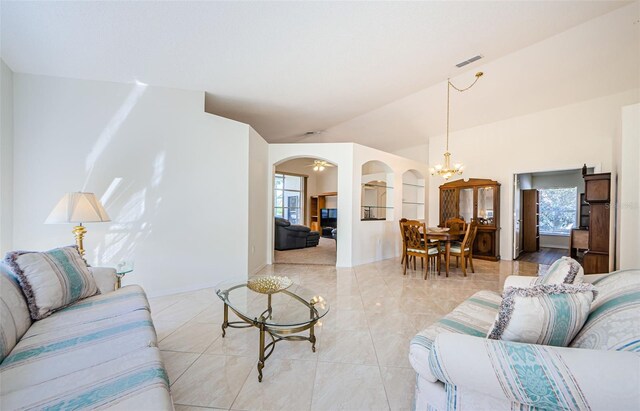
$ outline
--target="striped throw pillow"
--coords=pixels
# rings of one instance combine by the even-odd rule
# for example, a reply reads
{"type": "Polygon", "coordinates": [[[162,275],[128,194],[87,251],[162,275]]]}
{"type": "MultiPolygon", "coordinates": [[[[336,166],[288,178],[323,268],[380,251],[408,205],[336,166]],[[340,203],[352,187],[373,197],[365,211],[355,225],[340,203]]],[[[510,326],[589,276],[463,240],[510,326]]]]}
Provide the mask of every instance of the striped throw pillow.
{"type": "Polygon", "coordinates": [[[0,322],[1,326],[0,333],[0,361],[1,363],[4,359],[15,346],[31,325],[31,319],[25,298],[16,278],[10,271],[6,264],[0,263],[0,322]]]}
{"type": "Polygon", "coordinates": [[[598,300],[592,304],[590,314],[584,326],[569,346],[573,347],[602,350],[629,351],[640,353],[640,269],[632,269],[614,272],[605,277],[598,279],[593,283],[599,290],[598,300]]]}
{"type": "Polygon", "coordinates": [[[76,246],[68,246],[44,252],[16,251],[7,253],[5,261],[17,276],[23,292],[27,298],[31,319],[37,320],[47,317],[55,311],[79,300],[96,294],[98,290],[94,279],[76,246]]]}
{"type": "Polygon", "coordinates": [[[584,275],[584,269],[576,260],[565,256],[555,261],[548,269],[547,273],[537,279],[535,284],[575,284],[582,283],[584,275]]]}
{"type": "Polygon", "coordinates": [[[592,284],[553,284],[551,285],[537,285],[525,288],[513,287],[506,288],[503,297],[494,325],[487,335],[489,339],[503,340],[517,342],[557,346],[568,346],[584,325],[588,317],[591,304],[598,293],[592,284]]]}

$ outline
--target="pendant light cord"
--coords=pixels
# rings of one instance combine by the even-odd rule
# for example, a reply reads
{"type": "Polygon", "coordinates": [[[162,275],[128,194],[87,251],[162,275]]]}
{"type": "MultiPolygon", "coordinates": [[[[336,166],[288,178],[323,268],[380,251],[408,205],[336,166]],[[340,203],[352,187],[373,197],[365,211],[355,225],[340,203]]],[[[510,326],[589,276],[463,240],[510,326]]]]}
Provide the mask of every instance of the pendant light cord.
{"type": "Polygon", "coordinates": [[[450,116],[450,90],[452,86],[456,91],[461,92],[467,91],[474,86],[479,79],[483,74],[483,72],[479,72],[475,74],[475,79],[472,84],[465,88],[460,88],[456,87],[453,83],[452,84],[449,77],[447,80],[448,84],[447,93],[447,114],[446,135],[446,152],[449,152],[449,138],[450,116]]]}

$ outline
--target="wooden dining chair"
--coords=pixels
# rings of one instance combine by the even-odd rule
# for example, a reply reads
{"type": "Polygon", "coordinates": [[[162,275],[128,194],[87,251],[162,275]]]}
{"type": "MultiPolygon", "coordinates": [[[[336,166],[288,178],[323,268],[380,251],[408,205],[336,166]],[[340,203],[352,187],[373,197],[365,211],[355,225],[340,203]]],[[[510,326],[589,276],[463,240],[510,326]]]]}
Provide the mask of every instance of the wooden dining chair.
{"type": "Polygon", "coordinates": [[[473,273],[475,273],[472,256],[473,250],[473,244],[477,231],[477,223],[473,221],[468,225],[463,241],[458,245],[451,245],[450,250],[450,255],[456,257],[457,262],[460,261],[461,266],[464,276],[467,276],[466,266],[469,265],[473,273]]]}
{"type": "Polygon", "coordinates": [[[405,218],[400,218],[399,223],[400,233],[402,241],[402,255],[401,264],[404,264],[404,261],[406,257],[406,255],[405,250],[406,252],[405,241],[404,230],[403,223],[407,221],[409,221],[405,218]]]}
{"type": "Polygon", "coordinates": [[[426,225],[417,221],[409,221],[402,223],[404,236],[405,251],[406,257],[404,263],[404,276],[408,267],[412,258],[413,260],[413,268],[416,269],[416,259],[420,257],[422,264],[422,268],[424,272],[424,278],[427,279],[427,270],[430,265],[436,264],[439,272],[439,250],[437,246],[430,246],[426,240],[425,242],[426,225]],[[423,263],[425,258],[428,260],[426,265],[423,263]]]}
{"type": "Polygon", "coordinates": [[[458,218],[450,218],[445,221],[444,226],[446,227],[451,229],[449,230],[456,231],[465,232],[467,228],[467,224],[464,219],[458,218]]]}

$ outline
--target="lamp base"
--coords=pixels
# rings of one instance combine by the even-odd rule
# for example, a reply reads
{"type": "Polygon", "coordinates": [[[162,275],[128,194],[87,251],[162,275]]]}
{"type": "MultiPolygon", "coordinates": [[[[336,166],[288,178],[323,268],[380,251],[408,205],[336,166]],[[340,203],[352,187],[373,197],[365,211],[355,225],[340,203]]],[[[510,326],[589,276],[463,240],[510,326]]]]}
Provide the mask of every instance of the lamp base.
{"type": "Polygon", "coordinates": [[[84,235],[87,231],[85,227],[81,224],[73,228],[72,232],[75,236],[76,240],[76,244],[78,248],[80,255],[84,257],[85,251],[83,247],[83,239],[84,235]]]}

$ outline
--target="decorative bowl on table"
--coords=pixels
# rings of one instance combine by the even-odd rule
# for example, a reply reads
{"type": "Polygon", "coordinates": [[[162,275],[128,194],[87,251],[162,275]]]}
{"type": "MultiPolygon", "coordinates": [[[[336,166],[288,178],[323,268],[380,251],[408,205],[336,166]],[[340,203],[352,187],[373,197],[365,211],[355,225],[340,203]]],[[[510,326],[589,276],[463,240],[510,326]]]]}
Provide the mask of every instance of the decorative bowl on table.
{"type": "Polygon", "coordinates": [[[428,231],[436,233],[441,233],[449,231],[451,229],[448,227],[430,227],[429,226],[428,231]]]}
{"type": "Polygon", "coordinates": [[[273,294],[281,291],[288,288],[292,285],[292,280],[285,276],[275,276],[270,275],[266,276],[258,276],[248,280],[247,285],[248,288],[258,293],[265,294],[273,294]]]}

